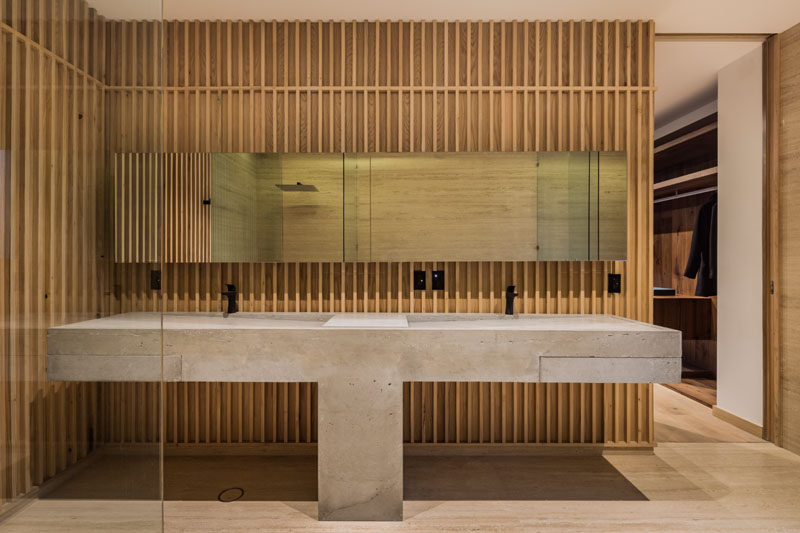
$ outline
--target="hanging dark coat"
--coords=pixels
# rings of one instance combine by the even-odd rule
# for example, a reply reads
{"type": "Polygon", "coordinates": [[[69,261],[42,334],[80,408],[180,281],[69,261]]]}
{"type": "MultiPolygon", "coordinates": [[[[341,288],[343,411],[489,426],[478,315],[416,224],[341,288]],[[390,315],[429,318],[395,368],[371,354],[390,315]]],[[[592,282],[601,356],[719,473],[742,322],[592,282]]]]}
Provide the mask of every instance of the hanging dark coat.
{"type": "Polygon", "coordinates": [[[715,296],[717,292],[717,196],[715,192],[710,200],[703,204],[698,212],[694,227],[689,258],[683,275],[691,279],[697,277],[697,285],[695,293],[698,296],[715,296]]]}

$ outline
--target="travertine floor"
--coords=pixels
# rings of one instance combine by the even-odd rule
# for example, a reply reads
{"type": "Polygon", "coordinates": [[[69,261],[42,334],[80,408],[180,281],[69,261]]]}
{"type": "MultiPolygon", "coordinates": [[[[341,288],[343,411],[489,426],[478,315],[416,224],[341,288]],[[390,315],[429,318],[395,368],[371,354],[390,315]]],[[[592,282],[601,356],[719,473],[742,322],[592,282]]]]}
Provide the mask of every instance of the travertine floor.
{"type": "MultiPolygon", "coordinates": [[[[618,454],[601,457],[528,457],[408,456],[405,462],[405,520],[401,523],[344,523],[316,522],[315,457],[170,457],[165,465],[164,531],[365,531],[388,530],[417,531],[507,531],[800,531],[800,457],[757,439],[711,416],[710,411],[671,391],[658,388],[656,399],[658,445],[655,454],[618,454]],[[241,501],[226,504],[215,501],[219,489],[239,485],[246,490],[241,501]],[[682,439],[696,442],[667,442],[682,439]]],[[[160,531],[162,506],[159,502],[121,499],[151,496],[157,474],[151,458],[100,459],[45,498],[35,501],[0,524],[0,530],[12,532],[89,531],[160,531]],[[134,480],[122,485],[114,481],[124,476],[134,480]]]]}

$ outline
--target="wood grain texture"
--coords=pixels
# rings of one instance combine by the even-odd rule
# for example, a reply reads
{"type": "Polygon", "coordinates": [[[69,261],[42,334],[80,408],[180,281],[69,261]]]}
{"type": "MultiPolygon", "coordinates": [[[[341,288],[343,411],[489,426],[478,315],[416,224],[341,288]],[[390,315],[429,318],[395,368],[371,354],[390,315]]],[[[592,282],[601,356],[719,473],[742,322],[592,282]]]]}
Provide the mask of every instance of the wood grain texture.
{"type": "Polygon", "coordinates": [[[781,124],[779,134],[780,138],[779,215],[779,270],[778,293],[780,297],[780,364],[781,388],[780,437],[783,447],[800,454],[800,330],[797,326],[800,315],[800,220],[797,215],[800,205],[800,182],[798,178],[800,171],[800,24],[781,34],[780,41],[780,102],[781,124]]]}
{"type": "Polygon", "coordinates": [[[113,179],[114,261],[121,262],[156,263],[161,262],[161,251],[166,262],[201,262],[211,260],[211,207],[202,205],[202,201],[211,197],[211,154],[145,154],[123,153],[113,155],[113,174],[108,178],[113,179]]]}
{"type": "MultiPolygon", "coordinates": [[[[115,265],[114,312],[151,309],[218,310],[222,283],[233,281],[241,291],[241,310],[463,312],[499,312],[505,286],[512,279],[521,295],[520,311],[534,313],[611,313],[651,322],[652,240],[653,24],[646,22],[459,22],[169,21],[163,27],[166,51],[162,81],[152,44],[161,33],[156,23],[108,22],[106,133],[110,152],[400,152],[582,150],[615,150],[627,152],[627,262],[456,262],[452,263],[346,262],[186,264],[165,265],[163,303],[148,290],[146,264],[115,265]],[[410,291],[410,275],[415,268],[434,269],[445,269],[448,288],[444,293],[410,291]],[[623,294],[608,295],[604,283],[608,272],[623,273],[623,294]],[[152,134],[163,117],[163,137],[152,134]]],[[[649,385],[406,383],[404,438],[410,442],[653,442],[652,397],[649,385]]],[[[279,404],[265,384],[219,384],[219,396],[203,384],[169,384],[167,390],[167,441],[303,441],[314,437],[314,422],[307,413],[315,401],[313,385],[278,385],[279,404]],[[275,415],[274,430],[260,430],[275,415]]],[[[110,385],[102,391],[133,405],[149,386],[110,385]]],[[[105,436],[111,441],[139,440],[131,415],[111,412],[108,418],[123,421],[128,432],[105,436]]]]}
{"type": "Polygon", "coordinates": [[[341,261],[343,257],[343,199],[342,180],[343,174],[342,153],[317,154],[312,157],[294,154],[282,154],[281,159],[281,178],[284,185],[294,185],[298,182],[316,187],[318,191],[284,191],[282,195],[283,231],[283,248],[282,259],[287,262],[308,261],[341,261]]]}
{"type": "Polygon", "coordinates": [[[376,154],[371,157],[371,187],[368,196],[357,201],[370,204],[370,238],[358,243],[359,258],[365,245],[368,259],[386,262],[414,259],[465,261],[490,258],[500,261],[535,259],[537,252],[537,154],[532,152],[511,154],[484,153],[444,154],[424,153],[412,154],[376,154]]]}
{"type": "Polygon", "coordinates": [[[591,231],[591,235],[597,235],[597,254],[589,257],[604,260],[616,260],[627,257],[626,252],[627,240],[626,236],[627,226],[627,196],[626,192],[627,180],[626,158],[624,154],[616,152],[600,152],[598,156],[597,187],[597,201],[592,202],[592,207],[597,206],[597,214],[591,218],[597,221],[597,232],[591,231]]]}
{"type": "Polygon", "coordinates": [[[703,298],[699,297],[680,298],[666,297],[655,297],[654,302],[654,324],[682,331],[682,355],[683,365],[710,371],[712,375],[716,377],[717,361],[716,338],[717,330],[716,326],[717,306],[716,297],[703,298]]]}
{"type": "MultiPolygon", "coordinates": [[[[211,215],[210,260],[217,262],[239,261],[250,262],[279,260],[282,247],[282,192],[274,186],[279,184],[279,173],[278,156],[271,154],[226,153],[228,154],[210,154],[211,166],[211,193],[209,198],[211,215]]],[[[190,154],[175,154],[188,158],[190,154]]]]}
{"type": "Polygon", "coordinates": [[[698,210],[714,194],[710,192],[654,205],[654,286],[674,288],[677,295],[685,297],[680,299],[658,298],[654,299],[654,324],[681,330],[683,334],[682,349],[684,364],[716,373],[716,299],[701,299],[687,298],[695,293],[697,279],[682,276],[689,258],[694,225],[698,210]]]}
{"type": "Polygon", "coordinates": [[[2,0],[0,8],[0,182],[0,506],[14,500],[87,455],[96,445],[98,388],[93,384],[47,382],[45,374],[45,332],[48,327],[93,318],[104,312],[108,303],[105,289],[109,274],[104,257],[105,227],[103,163],[104,154],[103,115],[104,109],[103,62],[105,22],[81,0],[2,0]]]}
{"type": "Polygon", "coordinates": [[[763,236],[764,256],[763,302],[764,360],[764,387],[763,438],[781,446],[781,357],[780,334],[781,303],[780,222],[780,161],[781,147],[780,142],[781,118],[781,35],[773,35],[764,42],[764,86],[765,134],[764,232],[763,236]]]}

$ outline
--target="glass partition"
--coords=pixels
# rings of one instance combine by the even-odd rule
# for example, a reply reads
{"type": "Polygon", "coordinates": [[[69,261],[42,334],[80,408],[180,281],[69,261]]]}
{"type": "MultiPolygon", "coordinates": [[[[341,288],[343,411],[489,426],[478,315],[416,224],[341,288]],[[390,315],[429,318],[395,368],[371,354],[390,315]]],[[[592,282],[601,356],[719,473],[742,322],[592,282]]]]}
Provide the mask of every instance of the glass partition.
{"type": "Polygon", "coordinates": [[[162,154],[161,1],[131,2],[126,12],[138,22],[133,32],[93,9],[98,2],[18,0],[2,3],[0,33],[0,281],[0,531],[163,531],[161,297],[150,285],[152,271],[159,272],[163,255],[159,257],[164,169],[155,157],[125,160],[134,164],[114,174],[115,152],[162,154]],[[135,334],[122,318],[130,312],[141,312],[135,334]],[[104,324],[117,324],[110,336],[91,334],[104,324]],[[124,191],[128,204],[115,204],[115,190],[124,191]],[[120,230],[136,238],[126,241],[115,238],[120,230]],[[131,258],[130,264],[116,263],[115,257],[131,258]],[[108,90],[108,86],[127,86],[123,91],[108,90]]]}

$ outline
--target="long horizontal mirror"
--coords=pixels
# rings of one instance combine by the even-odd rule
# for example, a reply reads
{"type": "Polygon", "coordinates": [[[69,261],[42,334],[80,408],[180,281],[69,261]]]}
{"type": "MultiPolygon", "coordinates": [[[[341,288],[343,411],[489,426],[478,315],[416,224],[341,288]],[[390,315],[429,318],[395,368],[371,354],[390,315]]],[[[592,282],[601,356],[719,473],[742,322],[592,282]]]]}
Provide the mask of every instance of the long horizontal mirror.
{"type": "Polygon", "coordinates": [[[627,160],[625,152],[510,152],[307,154],[220,153],[204,154],[117,154],[115,169],[116,262],[158,261],[158,232],[130,231],[135,220],[152,218],[159,205],[147,196],[165,187],[164,253],[166,262],[195,262],[482,261],[516,261],[625,260],[627,247],[627,160]]]}

